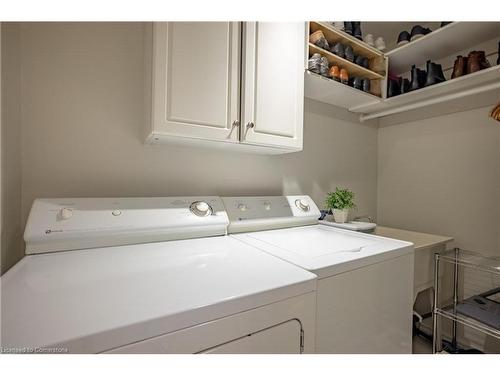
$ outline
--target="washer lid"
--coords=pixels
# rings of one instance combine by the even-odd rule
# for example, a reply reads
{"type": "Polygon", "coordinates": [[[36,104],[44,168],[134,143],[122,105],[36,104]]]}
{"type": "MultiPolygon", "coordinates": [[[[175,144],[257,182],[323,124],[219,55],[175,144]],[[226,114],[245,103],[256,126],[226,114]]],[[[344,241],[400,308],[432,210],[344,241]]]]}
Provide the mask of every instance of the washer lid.
{"type": "Polygon", "coordinates": [[[322,225],[313,225],[301,227],[240,234],[234,235],[234,237],[289,262],[311,271],[322,277],[330,276],[336,274],[402,255],[411,252],[413,248],[412,243],[380,237],[362,233],[339,229],[322,225]]]}
{"type": "Polygon", "coordinates": [[[152,198],[78,198],[38,199],[34,201],[27,223],[24,235],[26,243],[26,254],[49,252],[130,244],[219,235],[224,235],[229,222],[221,200],[217,197],[156,197],[152,198]]]}
{"type": "Polygon", "coordinates": [[[227,236],[155,243],[26,256],[1,278],[2,312],[2,347],[7,348],[64,347],[73,352],[99,352],[223,317],[313,291],[316,287],[315,275],[227,236]]]}

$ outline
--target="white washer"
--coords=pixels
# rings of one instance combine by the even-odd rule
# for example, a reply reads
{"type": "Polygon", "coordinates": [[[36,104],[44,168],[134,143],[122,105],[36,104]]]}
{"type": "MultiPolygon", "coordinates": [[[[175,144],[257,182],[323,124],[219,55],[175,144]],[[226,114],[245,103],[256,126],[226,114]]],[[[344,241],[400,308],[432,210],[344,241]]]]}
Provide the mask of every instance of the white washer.
{"type": "Polygon", "coordinates": [[[25,232],[27,256],[1,277],[2,307],[2,348],[11,352],[59,352],[88,353],[110,352],[115,353],[291,353],[310,352],[314,351],[315,301],[316,276],[225,235],[229,220],[219,197],[121,198],[41,199],[34,201],[25,232]]]}
{"type": "Polygon", "coordinates": [[[222,198],[230,219],[228,231],[233,237],[275,256],[315,273],[318,277],[317,306],[316,353],[411,353],[412,342],[413,266],[413,243],[406,242],[349,231],[318,224],[320,213],[312,199],[306,196],[289,196],[285,197],[240,197],[222,198]]]}

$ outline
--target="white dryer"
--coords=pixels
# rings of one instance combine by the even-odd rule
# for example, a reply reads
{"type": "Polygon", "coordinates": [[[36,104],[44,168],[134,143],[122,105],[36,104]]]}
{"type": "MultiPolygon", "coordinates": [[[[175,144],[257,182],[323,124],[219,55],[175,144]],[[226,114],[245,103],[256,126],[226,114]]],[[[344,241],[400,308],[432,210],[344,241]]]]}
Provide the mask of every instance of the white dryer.
{"type": "Polygon", "coordinates": [[[2,310],[1,345],[4,352],[83,353],[297,353],[314,351],[315,300],[316,276],[306,271],[225,235],[229,220],[219,197],[179,198],[127,198],[39,199],[34,202],[28,221],[25,234],[27,256],[1,277],[2,310]]]}
{"type": "Polygon", "coordinates": [[[316,353],[412,353],[413,257],[413,243],[406,242],[349,231],[318,224],[319,210],[309,196],[285,196],[279,197],[240,197],[222,198],[230,219],[228,233],[239,240],[314,273],[318,276],[316,334],[316,353]]]}

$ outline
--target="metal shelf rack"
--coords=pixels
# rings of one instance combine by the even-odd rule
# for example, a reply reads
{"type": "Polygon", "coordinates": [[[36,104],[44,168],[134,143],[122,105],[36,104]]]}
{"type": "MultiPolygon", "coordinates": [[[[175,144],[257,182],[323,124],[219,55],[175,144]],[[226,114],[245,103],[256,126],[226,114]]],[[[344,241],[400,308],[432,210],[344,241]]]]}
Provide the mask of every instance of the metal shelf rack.
{"type": "Polygon", "coordinates": [[[440,254],[435,254],[434,285],[433,332],[433,353],[442,352],[441,318],[451,321],[451,349],[457,351],[458,346],[457,339],[457,333],[459,325],[469,328],[476,332],[492,337],[500,342],[500,328],[479,320],[478,316],[474,314],[465,314],[460,311],[460,305],[466,300],[476,299],[490,290],[491,295],[497,295],[491,299],[493,305],[500,304],[500,257],[489,257],[470,251],[457,248],[440,254]],[[441,302],[440,295],[442,294],[439,275],[442,268],[447,265],[451,266],[453,277],[451,303],[441,302]]]}

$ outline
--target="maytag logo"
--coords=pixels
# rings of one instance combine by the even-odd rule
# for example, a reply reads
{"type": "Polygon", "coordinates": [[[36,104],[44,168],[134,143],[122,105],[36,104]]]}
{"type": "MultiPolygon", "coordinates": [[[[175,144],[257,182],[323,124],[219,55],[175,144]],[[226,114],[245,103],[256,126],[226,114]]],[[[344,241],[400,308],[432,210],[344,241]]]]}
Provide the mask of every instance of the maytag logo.
{"type": "Polygon", "coordinates": [[[57,232],[62,232],[62,230],[51,230],[49,229],[45,231],[45,234],[49,234],[57,232]]]}

